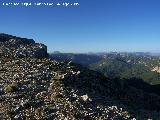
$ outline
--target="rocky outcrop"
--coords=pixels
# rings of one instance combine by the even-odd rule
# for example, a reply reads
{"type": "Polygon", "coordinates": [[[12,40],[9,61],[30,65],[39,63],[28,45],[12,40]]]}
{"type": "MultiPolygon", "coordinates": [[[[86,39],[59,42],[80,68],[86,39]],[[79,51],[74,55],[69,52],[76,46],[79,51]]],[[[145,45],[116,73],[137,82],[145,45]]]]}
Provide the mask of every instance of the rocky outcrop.
{"type": "Polygon", "coordinates": [[[160,73],[160,66],[157,66],[152,69],[150,70],[158,73],[160,73]]]}
{"type": "Polygon", "coordinates": [[[48,56],[47,51],[47,46],[43,45],[45,44],[35,43],[36,42],[32,39],[22,38],[6,34],[1,33],[0,36],[0,54],[1,56],[12,57],[21,57],[19,58],[26,57],[34,57],[41,58],[46,57],[48,56]]]}

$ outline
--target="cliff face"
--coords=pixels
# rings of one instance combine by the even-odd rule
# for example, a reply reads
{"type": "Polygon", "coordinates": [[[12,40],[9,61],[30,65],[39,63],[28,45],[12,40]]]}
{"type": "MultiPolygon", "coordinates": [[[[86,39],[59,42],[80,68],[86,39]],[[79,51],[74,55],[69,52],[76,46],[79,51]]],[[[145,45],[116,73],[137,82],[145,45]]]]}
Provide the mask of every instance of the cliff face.
{"type": "Polygon", "coordinates": [[[22,38],[6,34],[0,34],[0,54],[1,56],[12,57],[34,57],[41,58],[46,57],[48,56],[47,51],[47,46],[43,45],[45,44],[35,43],[36,42],[32,39],[22,38]]]}

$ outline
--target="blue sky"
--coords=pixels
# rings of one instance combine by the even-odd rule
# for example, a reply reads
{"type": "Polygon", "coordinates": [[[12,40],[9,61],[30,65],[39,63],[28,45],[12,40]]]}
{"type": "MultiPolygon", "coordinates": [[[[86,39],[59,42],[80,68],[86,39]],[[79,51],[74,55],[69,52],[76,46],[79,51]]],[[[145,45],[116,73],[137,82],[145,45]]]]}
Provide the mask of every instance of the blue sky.
{"type": "MultiPolygon", "coordinates": [[[[45,0],[45,2],[55,2],[53,3],[61,2],[59,3],[65,2],[72,3],[77,2],[81,5],[77,6],[63,7],[64,6],[54,7],[14,7],[0,6],[0,32],[6,33],[23,37],[32,38],[39,42],[46,44],[49,52],[55,51],[68,52],[93,52],[116,51],[125,51],[132,52],[136,51],[149,52],[160,52],[160,1],[158,0],[45,0]]],[[[30,2],[44,2],[44,0],[7,0],[4,2],[21,2],[25,1],[30,2]]]]}

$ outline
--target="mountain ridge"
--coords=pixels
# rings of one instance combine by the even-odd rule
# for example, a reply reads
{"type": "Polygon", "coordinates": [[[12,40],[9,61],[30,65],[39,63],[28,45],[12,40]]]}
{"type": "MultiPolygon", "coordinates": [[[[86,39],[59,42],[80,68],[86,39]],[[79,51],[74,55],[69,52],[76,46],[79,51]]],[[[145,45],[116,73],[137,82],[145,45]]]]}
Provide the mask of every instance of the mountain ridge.
{"type": "MultiPolygon", "coordinates": [[[[50,120],[54,119],[56,120],[63,119],[74,120],[72,119],[84,120],[88,120],[90,119],[95,120],[99,119],[120,120],[133,120],[138,119],[143,120],[151,118],[155,120],[159,118],[160,112],[160,102],[160,96],[152,91],[152,89],[148,91],[144,89],[149,89],[148,84],[143,87],[143,81],[142,86],[136,87],[130,82],[123,81],[118,78],[112,79],[105,76],[101,73],[91,70],[87,69],[87,68],[69,61],[64,61],[58,62],[54,60],[47,58],[47,54],[42,54],[47,52],[45,45],[43,50],[39,45],[38,48],[39,52],[37,53],[34,48],[37,44],[28,42],[24,46],[22,42],[13,40],[7,42],[0,37],[1,41],[0,48],[1,53],[0,56],[0,119],[39,119],[50,120]],[[23,55],[15,55],[19,51],[23,53],[27,53],[23,55]],[[31,54],[29,54],[27,50],[31,51],[31,54]],[[24,47],[19,48],[20,44],[24,47]],[[10,50],[11,47],[13,51],[10,50]]],[[[7,41],[11,39],[9,36],[7,41]]],[[[135,84],[139,82],[139,79],[135,84]]]]}

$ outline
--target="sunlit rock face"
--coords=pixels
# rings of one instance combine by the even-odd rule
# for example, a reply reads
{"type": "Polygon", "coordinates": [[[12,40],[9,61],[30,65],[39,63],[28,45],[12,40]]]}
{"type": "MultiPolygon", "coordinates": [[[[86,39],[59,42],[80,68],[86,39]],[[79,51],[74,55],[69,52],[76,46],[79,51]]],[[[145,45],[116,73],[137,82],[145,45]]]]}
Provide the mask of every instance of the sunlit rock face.
{"type": "Polygon", "coordinates": [[[36,42],[32,39],[22,38],[6,34],[1,33],[0,36],[0,54],[1,56],[12,57],[32,57],[43,58],[48,56],[47,51],[47,46],[43,45],[45,44],[35,43],[36,42]]]}
{"type": "Polygon", "coordinates": [[[160,73],[160,67],[158,66],[154,67],[151,71],[154,71],[160,73]]]}

